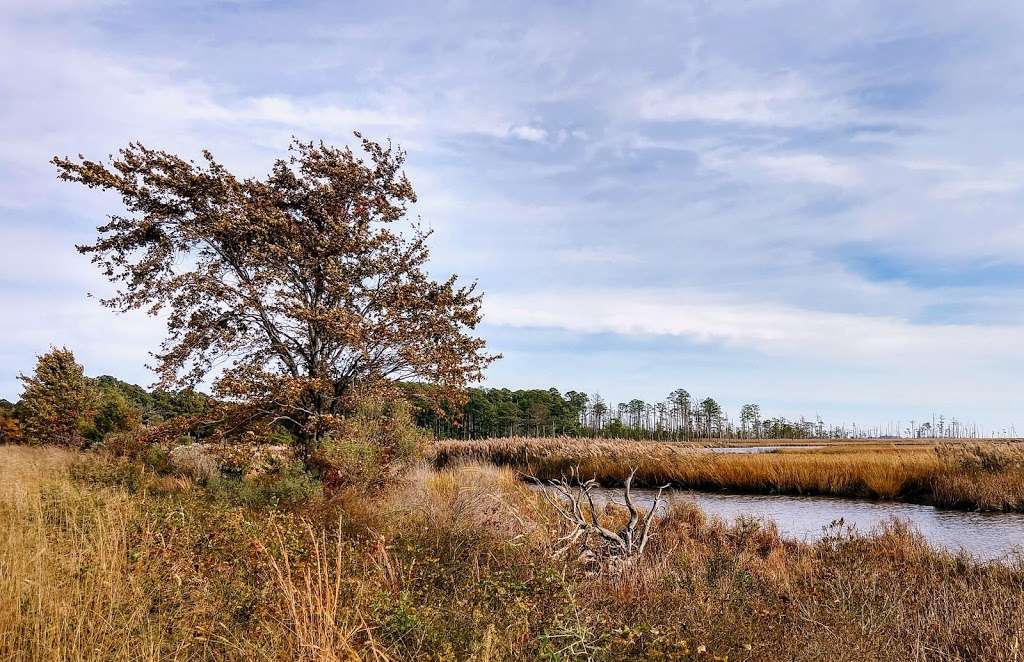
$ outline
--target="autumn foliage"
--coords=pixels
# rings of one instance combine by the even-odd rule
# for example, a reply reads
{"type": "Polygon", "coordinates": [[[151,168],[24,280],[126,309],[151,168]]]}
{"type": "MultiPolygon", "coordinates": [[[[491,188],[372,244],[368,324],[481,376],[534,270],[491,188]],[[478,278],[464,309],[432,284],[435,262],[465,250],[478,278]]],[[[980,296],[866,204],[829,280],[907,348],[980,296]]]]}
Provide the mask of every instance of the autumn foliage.
{"type": "Polygon", "coordinates": [[[300,450],[309,458],[362,400],[386,392],[396,381],[417,380],[436,385],[439,399],[460,402],[465,385],[480,378],[482,369],[494,359],[472,332],[480,320],[481,297],[474,285],[460,286],[454,276],[436,282],[426,273],[428,233],[411,221],[405,234],[395,229],[417,197],[403,172],[404,152],[357,135],[363,154],[322,144],[293,142],[288,159],[279,159],[265,179],[236,178],[207,151],[201,164],[132,143],[108,163],[54,157],[61,179],[120,193],[127,213],[111,216],[92,245],[79,246],[118,288],[103,304],[120,311],[140,309],[167,315],[168,331],[155,365],[163,386],[192,387],[208,377],[214,378],[214,394],[234,407],[222,415],[225,429],[236,430],[258,423],[283,425],[301,441],[300,450]]]}

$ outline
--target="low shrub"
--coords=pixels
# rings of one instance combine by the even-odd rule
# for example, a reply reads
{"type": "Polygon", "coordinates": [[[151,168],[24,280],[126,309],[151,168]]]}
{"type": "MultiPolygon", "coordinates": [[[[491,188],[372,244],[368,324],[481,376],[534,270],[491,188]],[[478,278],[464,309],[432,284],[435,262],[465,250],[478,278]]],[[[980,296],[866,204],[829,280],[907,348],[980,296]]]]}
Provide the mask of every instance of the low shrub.
{"type": "Polygon", "coordinates": [[[215,500],[238,506],[256,509],[294,508],[322,494],[322,483],[303,469],[301,465],[292,464],[278,472],[249,478],[229,475],[214,477],[206,482],[205,491],[215,500]]]}
{"type": "Polygon", "coordinates": [[[358,486],[366,488],[381,488],[407,472],[421,456],[423,449],[429,441],[427,433],[415,424],[412,407],[406,400],[391,400],[383,398],[366,398],[359,404],[354,414],[345,419],[339,429],[322,442],[311,459],[311,465],[321,473],[326,484],[334,489],[346,486],[358,486]]]}

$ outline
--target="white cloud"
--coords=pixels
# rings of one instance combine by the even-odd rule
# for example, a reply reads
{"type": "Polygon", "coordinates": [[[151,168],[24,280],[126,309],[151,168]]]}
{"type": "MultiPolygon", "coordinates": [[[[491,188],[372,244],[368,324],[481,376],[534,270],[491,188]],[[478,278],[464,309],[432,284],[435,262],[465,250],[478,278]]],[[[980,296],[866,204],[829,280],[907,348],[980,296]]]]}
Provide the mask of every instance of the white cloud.
{"type": "Polygon", "coordinates": [[[639,258],[635,255],[613,246],[580,246],[555,249],[552,257],[560,262],[584,265],[608,264],[623,265],[636,264],[640,262],[639,258]]]}
{"type": "Polygon", "coordinates": [[[422,118],[408,111],[347,107],[330,102],[319,102],[312,100],[300,101],[282,96],[265,96],[242,101],[237,107],[225,108],[225,119],[234,122],[256,121],[261,122],[273,122],[301,129],[305,132],[320,132],[343,133],[359,127],[370,129],[378,127],[411,128],[422,124],[422,118]]]}
{"type": "Polygon", "coordinates": [[[654,86],[642,91],[632,100],[633,110],[641,119],[656,121],[694,121],[724,122],[787,126],[839,121],[849,116],[850,110],[839,98],[814,89],[805,81],[793,74],[769,84],[744,82],[748,78],[757,78],[746,74],[738,75],[730,73],[728,77],[739,78],[730,86],[707,85],[690,78],[654,86]]]}
{"type": "Polygon", "coordinates": [[[518,139],[530,142],[543,142],[547,140],[548,136],[547,131],[541,128],[528,125],[518,125],[509,127],[508,134],[518,139]]]}
{"type": "Polygon", "coordinates": [[[955,180],[943,183],[935,187],[931,191],[932,196],[940,200],[948,200],[967,197],[1009,193],[1018,190],[1022,187],[1022,180],[1018,178],[990,178],[988,179],[971,179],[955,180]]]}
{"type": "Polygon", "coordinates": [[[934,325],[913,324],[901,318],[815,311],[787,305],[770,305],[737,301],[720,302],[707,293],[683,290],[592,290],[544,291],[520,294],[492,294],[486,302],[485,311],[488,323],[518,327],[552,327],[576,332],[595,333],[605,332],[625,335],[682,336],[699,342],[716,343],[773,354],[806,357],[810,355],[841,361],[867,360],[899,364],[939,361],[950,363],[1002,357],[1024,359],[1019,340],[1024,334],[1024,326],[934,325]]]}

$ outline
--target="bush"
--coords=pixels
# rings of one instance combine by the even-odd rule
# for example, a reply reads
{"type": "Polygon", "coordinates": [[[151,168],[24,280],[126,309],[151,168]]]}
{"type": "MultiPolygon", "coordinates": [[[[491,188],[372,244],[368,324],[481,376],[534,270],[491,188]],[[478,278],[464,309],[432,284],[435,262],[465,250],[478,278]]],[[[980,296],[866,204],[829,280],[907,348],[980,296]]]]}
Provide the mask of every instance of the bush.
{"type": "Polygon", "coordinates": [[[210,454],[205,446],[197,443],[178,445],[168,453],[168,459],[173,471],[198,481],[207,481],[219,476],[218,462],[210,454]]]}
{"type": "Polygon", "coordinates": [[[415,425],[413,407],[406,400],[388,400],[380,397],[364,399],[357,408],[356,412],[345,420],[339,430],[322,443],[311,459],[311,465],[321,473],[326,483],[332,487],[355,485],[366,487],[380,487],[400,476],[420,457],[423,448],[429,440],[426,432],[415,425]]]}
{"type": "Polygon", "coordinates": [[[121,392],[111,387],[102,387],[100,391],[100,398],[95,412],[91,420],[86,426],[84,436],[93,443],[101,442],[109,435],[133,431],[141,427],[141,415],[139,410],[133,406],[121,392]]]}
{"type": "Polygon", "coordinates": [[[122,488],[132,493],[140,492],[146,485],[148,472],[146,467],[134,459],[121,456],[115,456],[105,453],[90,453],[69,466],[69,477],[87,484],[122,488]]]}
{"type": "Polygon", "coordinates": [[[302,469],[301,465],[294,464],[275,474],[270,474],[248,479],[238,476],[223,476],[210,479],[206,484],[207,491],[213,499],[235,505],[256,509],[287,508],[299,505],[322,493],[322,484],[302,469]]]}
{"type": "Polygon", "coordinates": [[[21,424],[12,411],[8,411],[0,410],[0,443],[21,443],[25,440],[21,424]]]}
{"type": "Polygon", "coordinates": [[[269,445],[260,441],[256,435],[243,435],[244,441],[232,443],[202,444],[201,448],[215,463],[221,473],[231,476],[251,478],[264,475],[278,473],[295,459],[292,446],[278,445],[269,445]]]}

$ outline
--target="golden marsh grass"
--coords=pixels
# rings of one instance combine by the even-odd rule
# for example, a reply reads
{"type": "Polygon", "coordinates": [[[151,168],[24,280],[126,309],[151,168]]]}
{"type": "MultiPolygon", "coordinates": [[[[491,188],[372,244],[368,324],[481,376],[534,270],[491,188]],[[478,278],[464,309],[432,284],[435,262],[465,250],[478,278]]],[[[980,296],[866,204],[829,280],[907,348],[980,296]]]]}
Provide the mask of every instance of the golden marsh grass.
{"type": "Polygon", "coordinates": [[[462,461],[488,462],[511,467],[541,479],[556,478],[578,466],[581,476],[594,477],[606,484],[620,484],[633,467],[637,470],[635,483],[650,486],[666,484],[686,488],[757,493],[805,494],[922,501],[937,505],[972,509],[1018,511],[1024,509],[1024,451],[1015,443],[984,443],[912,444],[869,442],[823,445],[819,448],[786,447],[774,453],[712,453],[692,444],[605,439],[551,438],[503,438],[488,440],[439,442],[435,449],[435,463],[440,466],[462,461]]]}

